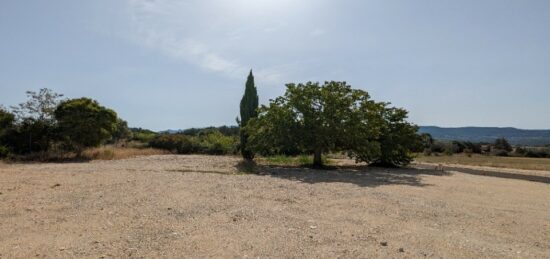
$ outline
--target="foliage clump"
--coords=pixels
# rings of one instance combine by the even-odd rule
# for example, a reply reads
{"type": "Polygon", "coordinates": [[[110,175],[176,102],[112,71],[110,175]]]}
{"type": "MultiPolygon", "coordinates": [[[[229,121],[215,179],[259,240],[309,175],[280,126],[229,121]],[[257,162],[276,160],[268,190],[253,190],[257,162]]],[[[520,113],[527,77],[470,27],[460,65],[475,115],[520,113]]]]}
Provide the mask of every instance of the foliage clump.
{"type": "Polygon", "coordinates": [[[216,130],[206,130],[198,132],[196,135],[174,134],[163,134],[159,135],[149,142],[151,147],[170,151],[170,152],[180,154],[200,154],[221,155],[234,154],[238,153],[238,140],[236,136],[227,136],[216,130]]]}
{"type": "Polygon", "coordinates": [[[10,156],[23,158],[48,157],[53,154],[60,154],[64,152],[76,151],[80,155],[84,148],[97,146],[108,142],[112,143],[132,137],[126,122],[119,118],[113,110],[101,106],[97,101],[87,98],[70,99],[62,100],[63,95],[44,88],[37,92],[27,91],[28,100],[16,106],[11,107],[12,113],[3,108],[0,109],[0,157],[10,156]]]}
{"type": "Polygon", "coordinates": [[[351,88],[346,82],[337,82],[333,81],[322,84],[310,82],[303,84],[288,84],[284,95],[271,101],[269,105],[261,107],[257,118],[250,120],[244,131],[249,135],[250,147],[259,152],[278,153],[290,149],[298,149],[314,156],[314,166],[323,166],[322,155],[331,152],[344,152],[359,162],[373,163],[382,165],[399,166],[409,164],[412,159],[412,149],[418,144],[417,127],[407,122],[407,110],[391,107],[386,102],[375,102],[366,91],[351,88]]]}
{"type": "Polygon", "coordinates": [[[57,120],[59,132],[63,141],[76,150],[79,155],[85,147],[95,147],[99,145],[103,142],[111,138],[113,134],[117,129],[118,118],[116,112],[100,105],[97,101],[87,98],[78,98],[64,101],[60,103],[55,111],[55,119],[57,120]]]}

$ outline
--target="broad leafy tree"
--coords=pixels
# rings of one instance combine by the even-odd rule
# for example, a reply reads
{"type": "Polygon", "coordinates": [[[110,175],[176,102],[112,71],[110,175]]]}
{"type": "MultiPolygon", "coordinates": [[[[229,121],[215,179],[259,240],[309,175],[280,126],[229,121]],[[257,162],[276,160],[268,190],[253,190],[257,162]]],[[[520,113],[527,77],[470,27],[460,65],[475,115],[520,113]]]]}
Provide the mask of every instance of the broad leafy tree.
{"type": "Polygon", "coordinates": [[[352,88],[344,82],[326,82],[322,86],[317,83],[309,82],[305,84],[288,84],[284,95],[273,100],[269,105],[260,107],[258,118],[250,121],[246,128],[246,132],[250,135],[250,141],[251,147],[260,152],[268,151],[274,153],[280,152],[285,149],[297,148],[314,156],[314,166],[322,166],[322,154],[332,152],[345,152],[351,157],[363,162],[396,165],[402,165],[411,161],[410,148],[417,143],[416,128],[405,120],[407,114],[406,110],[388,107],[388,103],[374,102],[366,91],[352,88]]]}
{"type": "MultiPolygon", "coordinates": [[[[245,92],[240,103],[240,121],[238,120],[241,129],[245,127],[251,119],[257,117],[258,113],[257,111],[259,103],[258,98],[257,90],[254,81],[254,77],[251,70],[247,79],[245,88],[245,92]]],[[[242,155],[244,159],[248,160],[252,160],[254,157],[254,153],[251,149],[248,144],[248,139],[249,137],[245,130],[241,130],[240,135],[240,150],[242,155]]]]}
{"type": "Polygon", "coordinates": [[[411,151],[417,147],[419,136],[417,135],[418,127],[407,122],[408,112],[401,108],[387,107],[387,104],[382,111],[383,125],[381,134],[378,140],[380,142],[381,152],[377,158],[369,161],[382,166],[400,166],[409,164],[413,158],[411,151]]]}
{"type": "Polygon", "coordinates": [[[55,111],[55,118],[58,123],[59,131],[63,137],[63,140],[75,149],[79,155],[85,147],[94,147],[111,138],[117,127],[117,114],[112,110],[99,105],[97,101],[87,98],[80,98],[64,101],[59,105],[55,111]]]}
{"type": "Polygon", "coordinates": [[[353,89],[344,82],[327,82],[322,86],[317,83],[309,82],[305,84],[288,84],[286,93],[282,96],[272,100],[269,106],[262,106],[258,119],[252,120],[248,129],[251,135],[252,146],[259,150],[270,149],[274,152],[278,152],[293,146],[310,154],[314,154],[314,166],[322,166],[322,153],[342,151],[351,151],[354,147],[359,146],[361,150],[355,149],[356,153],[360,152],[366,156],[373,157],[380,152],[380,145],[374,141],[380,134],[381,128],[378,116],[381,106],[370,99],[368,92],[353,89]]]}

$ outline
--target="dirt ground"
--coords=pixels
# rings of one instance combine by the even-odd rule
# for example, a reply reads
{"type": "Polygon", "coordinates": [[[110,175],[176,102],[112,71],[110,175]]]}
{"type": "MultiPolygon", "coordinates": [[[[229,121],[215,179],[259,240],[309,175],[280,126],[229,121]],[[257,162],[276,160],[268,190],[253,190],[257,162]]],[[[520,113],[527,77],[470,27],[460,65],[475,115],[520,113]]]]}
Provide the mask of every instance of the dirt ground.
{"type": "Polygon", "coordinates": [[[419,258],[550,258],[550,184],[543,182],[501,177],[497,174],[488,176],[457,172],[456,168],[444,172],[420,168],[394,169],[347,167],[331,170],[320,170],[258,166],[259,175],[238,174],[240,158],[227,157],[163,155],[113,161],[96,161],[88,163],[44,164],[0,164],[0,258],[155,258],[208,257],[335,258],[419,258]]]}

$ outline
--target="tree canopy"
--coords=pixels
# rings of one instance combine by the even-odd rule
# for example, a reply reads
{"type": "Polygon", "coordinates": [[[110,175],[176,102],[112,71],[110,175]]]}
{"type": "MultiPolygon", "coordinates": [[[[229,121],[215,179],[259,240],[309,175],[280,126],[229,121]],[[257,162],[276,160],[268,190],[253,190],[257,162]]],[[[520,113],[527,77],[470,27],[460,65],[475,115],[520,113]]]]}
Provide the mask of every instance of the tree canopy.
{"type": "Polygon", "coordinates": [[[495,149],[504,151],[509,152],[513,150],[513,149],[510,143],[504,138],[499,138],[495,140],[494,147],[495,149]]]}
{"type": "Polygon", "coordinates": [[[410,149],[418,142],[416,134],[417,128],[406,121],[407,113],[404,109],[388,107],[388,103],[376,102],[372,100],[367,92],[359,89],[353,89],[345,82],[337,82],[333,81],[322,84],[310,82],[303,84],[288,84],[284,95],[271,101],[269,105],[260,107],[258,118],[251,120],[245,130],[250,137],[250,147],[259,152],[279,153],[289,149],[297,149],[314,155],[314,166],[322,166],[322,154],[332,152],[345,152],[351,157],[363,162],[396,165],[408,164],[411,160],[410,149]]]}
{"type": "Polygon", "coordinates": [[[118,121],[116,113],[112,110],[99,105],[97,101],[87,98],[80,98],[64,101],[59,105],[55,111],[55,119],[57,120],[60,133],[64,136],[65,140],[79,152],[85,147],[90,147],[97,146],[104,141],[109,139],[116,130],[118,121]]]}

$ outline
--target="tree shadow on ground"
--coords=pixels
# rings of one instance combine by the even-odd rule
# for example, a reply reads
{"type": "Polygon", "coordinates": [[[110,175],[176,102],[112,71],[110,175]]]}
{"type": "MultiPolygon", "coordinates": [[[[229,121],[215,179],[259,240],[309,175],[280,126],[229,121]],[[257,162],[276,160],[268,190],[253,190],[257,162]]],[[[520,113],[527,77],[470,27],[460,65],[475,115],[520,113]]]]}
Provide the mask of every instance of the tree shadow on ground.
{"type": "Polygon", "coordinates": [[[92,159],[87,157],[67,156],[53,156],[49,157],[29,156],[19,156],[5,161],[6,163],[11,164],[38,164],[42,163],[51,164],[66,164],[77,163],[75,164],[82,163],[88,163],[92,161],[92,159]]]}
{"type": "Polygon", "coordinates": [[[422,182],[422,175],[443,176],[451,175],[444,171],[437,171],[432,169],[410,168],[390,168],[372,167],[360,165],[354,166],[336,166],[319,169],[297,166],[277,166],[261,165],[250,162],[243,161],[236,166],[239,171],[245,173],[252,173],[311,184],[326,183],[350,183],[362,187],[375,187],[385,185],[404,185],[422,187],[430,185],[422,182]]]}

